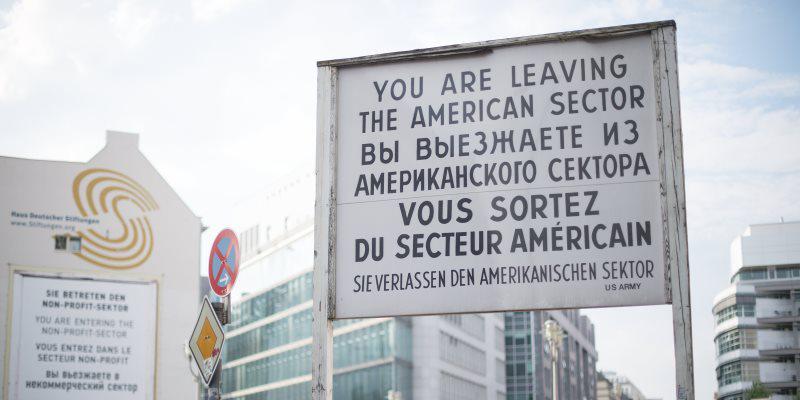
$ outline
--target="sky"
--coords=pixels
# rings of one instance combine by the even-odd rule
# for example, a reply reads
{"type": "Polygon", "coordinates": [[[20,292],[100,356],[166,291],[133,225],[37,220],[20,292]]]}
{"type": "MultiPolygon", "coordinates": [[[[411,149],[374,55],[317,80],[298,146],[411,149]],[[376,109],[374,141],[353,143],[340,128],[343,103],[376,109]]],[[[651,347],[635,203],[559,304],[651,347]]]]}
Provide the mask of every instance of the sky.
{"type": "MultiPolygon", "coordinates": [[[[800,61],[796,40],[800,35],[800,2],[788,1],[592,1],[407,1],[271,2],[240,0],[148,1],[78,1],[0,0],[0,154],[27,158],[86,161],[103,146],[107,129],[140,133],[140,149],[199,217],[212,228],[224,222],[226,208],[296,171],[313,168],[317,60],[347,57],[474,41],[674,18],[677,24],[690,254],[696,398],[710,399],[715,389],[712,305],[714,295],[729,283],[729,243],[750,224],[800,219],[800,61]],[[211,190],[222,179],[229,183],[227,191],[211,190]]],[[[674,361],[670,306],[587,310],[596,327],[599,367],[628,376],[647,396],[674,399],[674,361]]]]}

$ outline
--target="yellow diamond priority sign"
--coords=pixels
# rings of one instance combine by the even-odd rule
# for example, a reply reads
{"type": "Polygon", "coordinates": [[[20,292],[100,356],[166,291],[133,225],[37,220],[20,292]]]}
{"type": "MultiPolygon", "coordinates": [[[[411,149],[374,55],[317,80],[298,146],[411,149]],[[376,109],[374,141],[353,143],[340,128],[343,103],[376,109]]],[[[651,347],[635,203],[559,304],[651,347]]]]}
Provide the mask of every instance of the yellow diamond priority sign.
{"type": "Polygon", "coordinates": [[[222,325],[218,319],[208,298],[209,297],[205,297],[201,307],[200,313],[189,342],[191,353],[199,369],[205,385],[208,386],[219,363],[221,356],[221,352],[224,340],[224,333],[222,329],[222,325]]]}

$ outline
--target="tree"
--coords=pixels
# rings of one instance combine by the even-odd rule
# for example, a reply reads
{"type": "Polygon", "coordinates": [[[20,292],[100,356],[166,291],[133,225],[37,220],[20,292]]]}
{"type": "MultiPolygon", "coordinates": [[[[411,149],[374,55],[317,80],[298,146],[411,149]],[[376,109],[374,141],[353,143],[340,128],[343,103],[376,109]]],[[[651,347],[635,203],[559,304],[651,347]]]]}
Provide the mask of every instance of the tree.
{"type": "Polygon", "coordinates": [[[768,398],[770,395],[770,391],[758,380],[754,380],[753,384],[749,390],[745,394],[745,399],[750,400],[764,398],[768,398]]]}

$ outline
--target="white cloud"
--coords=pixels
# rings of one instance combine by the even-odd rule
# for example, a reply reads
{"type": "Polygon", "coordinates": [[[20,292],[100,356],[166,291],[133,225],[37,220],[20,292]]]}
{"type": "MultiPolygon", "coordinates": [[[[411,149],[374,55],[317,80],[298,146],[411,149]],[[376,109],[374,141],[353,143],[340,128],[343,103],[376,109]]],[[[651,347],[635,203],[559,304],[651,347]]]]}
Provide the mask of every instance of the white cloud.
{"type": "Polygon", "coordinates": [[[218,18],[226,14],[240,4],[242,0],[192,0],[191,4],[192,14],[193,18],[198,21],[210,21],[218,18]]]}
{"type": "Polygon", "coordinates": [[[152,30],[158,19],[158,13],[156,9],[145,4],[145,2],[133,0],[125,0],[119,2],[109,17],[110,22],[117,36],[122,42],[132,46],[141,42],[152,30]]]}
{"type": "Polygon", "coordinates": [[[748,107],[735,103],[718,104],[713,102],[699,103],[688,102],[683,108],[685,158],[688,172],[721,174],[777,173],[800,170],[800,154],[787,149],[800,149],[800,109],[792,107],[772,108],[761,106],[748,107]]]}
{"type": "Polygon", "coordinates": [[[733,101],[737,102],[749,100],[778,99],[800,95],[800,76],[794,75],[786,75],[771,73],[748,67],[724,64],[703,59],[680,64],[681,84],[683,89],[688,89],[692,97],[698,97],[710,101],[733,101]]]}
{"type": "Polygon", "coordinates": [[[790,76],[775,74],[751,68],[700,60],[680,65],[684,140],[687,169],[690,173],[727,174],[779,173],[800,170],[800,153],[786,150],[800,148],[800,109],[793,100],[800,96],[800,76],[790,76]]]}
{"type": "Polygon", "coordinates": [[[44,2],[18,2],[4,15],[3,22],[4,27],[0,31],[0,102],[15,98],[19,98],[26,93],[26,86],[18,78],[27,71],[38,70],[52,61],[53,57],[53,50],[46,34],[38,27],[42,22],[48,20],[48,11],[44,2]]]}
{"type": "MultiPolygon", "coordinates": [[[[82,3],[23,0],[0,17],[0,140],[3,153],[39,157],[85,159],[101,145],[103,129],[112,128],[142,132],[142,149],[198,214],[208,217],[223,214],[220,207],[242,197],[300,163],[311,164],[314,154],[315,60],[427,46],[671,18],[679,19],[681,83],[690,239],[692,266],[698,398],[710,398],[715,386],[709,300],[727,282],[729,241],[749,223],[800,217],[795,210],[800,187],[798,149],[800,77],[793,75],[780,75],[753,68],[712,62],[709,58],[726,52],[714,42],[693,43],[692,27],[701,17],[656,1],[545,2],[524,0],[499,2],[468,1],[249,2],[242,0],[195,0],[176,3],[124,0],[118,3],[82,3]],[[231,187],[242,190],[208,197],[206,182],[220,179],[225,170],[234,171],[231,187]]],[[[650,313],[644,308],[627,314],[615,309],[596,313],[600,365],[632,376],[643,391],[653,397],[673,398],[670,345],[663,343],[653,347],[651,338],[672,343],[665,311],[650,313]]]]}
{"type": "Polygon", "coordinates": [[[91,75],[96,79],[101,78],[107,67],[114,64],[120,56],[127,56],[126,49],[141,44],[157,27],[160,16],[158,6],[139,0],[126,0],[112,4],[95,2],[76,4],[69,2],[50,2],[43,0],[28,0],[15,3],[3,18],[5,27],[0,28],[0,102],[23,100],[34,92],[51,90],[56,86],[67,87],[91,75]]]}
{"type": "Polygon", "coordinates": [[[607,0],[603,1],[583,2],[578,3],[565,1],[519,1],[514,3],[515,7],[502,7],[505,22],[521,35],[526,35],[586,28],[593,28],[618,24],[625,24],[643,22],[649,20],[668,19],[671,14],[666,9],[662,1],[658,0],[639,1],[631,0],[607,0]]]}

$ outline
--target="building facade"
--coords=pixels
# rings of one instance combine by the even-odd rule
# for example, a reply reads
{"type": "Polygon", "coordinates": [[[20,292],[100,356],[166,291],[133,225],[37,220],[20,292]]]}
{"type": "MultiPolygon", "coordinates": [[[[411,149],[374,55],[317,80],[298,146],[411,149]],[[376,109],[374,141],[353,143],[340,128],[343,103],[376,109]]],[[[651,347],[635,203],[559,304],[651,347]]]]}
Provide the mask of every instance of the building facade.
{"type": "Polygon", "coordinates": [[[596,399],[596,372],[597,352],[595,348],[594,327],[589,318],[583,315],[577,310],[553,311],[509,312],[505,314],[506,382],[508,400],[539,400],[552,399],[552,358],[543,333],[544,322],[551,318],[561,326],[565,334],[559,354],[558,367],[559,399],[592,400],[596,399]]]}
{"type": "Polygon", "coordinates": [[[195,215],[139,149],[139,136],[131,133],[107,132],[105,146],[86,162],[36,160],[0,156],[0,263],[4,269],[0,276],[1,359],[0,374],[4,377],[2,399],[119,400],[175,399],[197,396],[197,388],[181,350],[196,319],[198,291],[197,280],[201,238],[201,219],[195,215]]]}
{"type": "MultiPolygon", "coordinates": [[[[224,354],[222,387],[226,398],[253,400],[270,399],[301,399],[310,397],[312,300],[312,271],[309,269],[263,291],[247,295],[233,307],[232,324],[228,326],[224,354]]],[[[406,318],[377,318],[366,320],[345,320],[334,323],[334,397],[342,399],[366,399],[385,398],[390,390],[411,394],[411,365],[412,357],[410,321],[406,318]]]]}
{"type": "MultiPolygon", "coordinates": [[[[228,327],[224,346],[222,388],[225,399],[248,400],[306,399],[310,397],[313,245],[313,175],[301,174],[299,178],[292,178],[269,194],[254,201],[255,209],[269,209],[269,217],[258,218],[257,212],[244,213],[236,227],[239,232],[242,261],[233,297],[232,322],[228,327]]],[[[333,398],[339,400],[403,399],[484,400],[505,400],[505,368],[504,325],[502,314],[467,314],[455,315],[340,320],[334,322],[334,373],[333,398]]]]}
{"type": "Polygon", "coordinates": [[[597,400],[619,400],[619,396],[615,389],[613,383],[609,379],[604,376],[602,372],[598,372],[597,375],[596,392],[596,396],[597,400]]]}
{"type": "Polygon", "coordinates": [[[715,321],[716,372],[719,398],[723,400],[737,400],[745,398],[746,391],[758,380],[773,393],[772,398],[791,397],[797,395],[799,371],[800,341],[800,222],[751,225],[731,244],[732,284],[715,297],[713,309],[715,321]]]}
{"type": "Polygon", "coordinates": [[[504,327],[503,314],[497,314],[467,314],[415,317],[411,318],[413,326],[413,394],[415,399],[467,400],[506,400],[505,371],[504,327]]]}
{"type": "Polygon", "coordinates": [[[597,400],[647,400],[647,398],[629,378],[612,371],[603,371],[598,373],[597,384],[597,400]]]}

